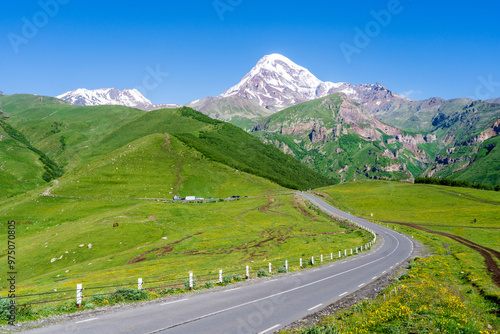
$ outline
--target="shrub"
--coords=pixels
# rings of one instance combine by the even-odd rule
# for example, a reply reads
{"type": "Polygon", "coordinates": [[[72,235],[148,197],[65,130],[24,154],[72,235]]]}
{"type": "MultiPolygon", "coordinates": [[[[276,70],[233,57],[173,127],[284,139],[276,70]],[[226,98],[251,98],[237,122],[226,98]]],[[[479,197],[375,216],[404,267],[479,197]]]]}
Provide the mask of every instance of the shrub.
{"type": "Polygon", "coordinates": [[[498,186],[494,187],[489,185],[474,183],[474,184],[468,181],[462,180],[457,180],[445,178],[439,179],[441,178],[427,177],[417,177],[414,182],[422,184],[428,184],[448,186],[453,187],[460,187],[473,188],[483,190],[491,190],[499,191],[500,187],[498,186]]]}
{"type": "Polygon", "coordinates": [[[168,288],[161,289],[157,292],[160,296],[161,295],[171,294],[175,292],[175,289],[172,287],[168,288]]]}
{"type": "Polygon", "coordinates": [[[257,275],[259,278],[264,277],[268,277],[273,276],[270,273],[263,269],[259,269],[261,270],[258,270],[257,275]]]}
{"type": "Polygon", "coordinates": [[[213,287],[214,285],[213,281],[207,281],[205,284],[205,288],[209,289],[213,287]]]}
{"type": "Polygon", "coordinates": [[[232,282],[233,278],[233,276],[231,275],[225,275],[227,276],[223,276],[222,282],[226,284],[228,284],[232,282]]]}
{"type": "Polygon", "coordinates": [[[18,318],[24,317],[22,318],[27,318],[31,317],[36,314],[31,305],[21,305],[23,306],[18,306],[16,309],[16,314],[18,318]]]}
{"type": "Polygon", "coordinates": [[[242,281],[242,277],[239,275],[233,275],[233,280],[236,281],[242,281]]]}
{"type": "Polygon", "coordinates": [[[334,325],[328,325],[324,326],[315,326],[305,329],[299,333],[303,334],[340,334],[340,331],[337,330],[334,325]]]}
{"type": "Polygon", "coordinates": [[[110,299],[117,302],[126,301],[136,301],[148,299],[148,294],[145,290],[141,290],[130,288],[118,288],[116,291],[111,294],[110,299]]]}
{"type": "Polygon", "coordinates": [[[0,320],[8,320],[10,316],[10,300],[6,298],[1,298],[0,296],[0,320]]]}
{"type": "Polygon", "coordinates": [[[282,266],[278,268],[278,273],[286,273],[287,271],[286,266],[282,266]]]}
{"type": "Polygon", "coordinates": [[[98,305],[105,305],[109,303],[109,295],[95,295],[97,296],[93,296],[91,300],[91,303],[98,305]]]}
{"type": "MultiPolygon", "coordinates": [[[[183,281],[185,282],[183,282],[186,289],[190,289],[190,287],[189,282],[190,284],[189,278],[188,278],[183,281]]],[[[197,280],[193,278],[193,289],[196,289],[197,285],[197,280]]]]}

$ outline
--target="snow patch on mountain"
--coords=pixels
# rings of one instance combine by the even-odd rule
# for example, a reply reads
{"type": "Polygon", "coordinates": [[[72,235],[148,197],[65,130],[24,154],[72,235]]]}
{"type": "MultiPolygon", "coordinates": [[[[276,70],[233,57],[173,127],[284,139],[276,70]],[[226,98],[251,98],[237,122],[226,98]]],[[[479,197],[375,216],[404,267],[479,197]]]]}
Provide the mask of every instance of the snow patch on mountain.
{"type": "Polygon", "coordinates": [[[154,105],[136,89],[125,89],[121,91],[116,88],[111,88],[91,90],[81,88],[74,91],[70,91],[56,97],[74,105],[85,106],[108,105],[119,105],[142,109],[147,109],[154,105]]]}

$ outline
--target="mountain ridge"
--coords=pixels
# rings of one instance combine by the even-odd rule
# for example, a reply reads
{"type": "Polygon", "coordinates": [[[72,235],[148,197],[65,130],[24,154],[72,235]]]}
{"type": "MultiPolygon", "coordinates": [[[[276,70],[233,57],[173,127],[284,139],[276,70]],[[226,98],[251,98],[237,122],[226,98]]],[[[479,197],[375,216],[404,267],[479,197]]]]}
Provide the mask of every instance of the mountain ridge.
{"type": "Polygon", "coordinates": [[[152,110],[170,108],[177,108],[181,105],[171,104],[154,104],[139,91],[136,89],[126,89],[120,90],[116,88],[104,88],[91,90],[83,88],[80,88],[73,91],[69,91],[56,97],[75,106],[87,106],[110,105],[118,105],[135,108],[148,111],[152,110]]]}
{"type": "Polygon", "coordinates": [[[283,110],[264,120],[253,128],[252,132],[266,143],[272,145],[293,156],[320,173],[341,182],[371,178],[397,179],[411,181],[417,176],[463,178],[473,182],[481,182],[494,186],[500,183],[499,173],[485,174],[479,171],[500,169],[500,151],[497,146],[500,129],[500,104],[459,99],[446,105],[445,101],[435,101],[444,105],[440,110],[442,117],[433,117],[428,112],[424,113],[430,125],[423,130],[409,131],[381,121],[365,106],[358,103],[344,94],[336,93],[326,97],[306,102],[283,110]],[[474,172],[467,172],[470,165],[474,172]]]}

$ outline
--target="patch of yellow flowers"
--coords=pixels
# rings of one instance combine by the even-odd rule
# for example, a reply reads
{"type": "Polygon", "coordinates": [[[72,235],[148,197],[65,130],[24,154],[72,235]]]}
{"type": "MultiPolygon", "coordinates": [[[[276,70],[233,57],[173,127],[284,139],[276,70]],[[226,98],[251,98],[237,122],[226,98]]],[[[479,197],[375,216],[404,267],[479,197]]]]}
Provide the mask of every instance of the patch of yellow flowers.
{"type": "Polygon", "coordinates": [[[471,333],[486,334],[499,333],[478,318],[472,305],[468,306],[466,298],[456,283],[449,279],[450,275],[456,275],[456,271],[445,256],[434,256],[429,258],[417,260],[410,271],[399,284],[396,284],[382,292],[376,299],[368,302],[363,302],[333,317],[334,322],[340,333],[416,333],[420,332],[433,333],[471,333]],[[395,285],[397,294],[394,290],[395,285]]]}

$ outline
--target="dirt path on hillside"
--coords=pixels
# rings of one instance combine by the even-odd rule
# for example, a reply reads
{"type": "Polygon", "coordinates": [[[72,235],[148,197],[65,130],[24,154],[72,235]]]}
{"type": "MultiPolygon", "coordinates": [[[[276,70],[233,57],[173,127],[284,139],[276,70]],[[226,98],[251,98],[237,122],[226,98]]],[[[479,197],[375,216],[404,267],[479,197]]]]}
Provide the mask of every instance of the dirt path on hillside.
{"type": "Polygon", "coordinates": [[[162,146],[162,148],[163,148],[168,151],[171,152],[171,148],[167,146],[171,145],[170,144],[170,138],[168,134],[166,138],[165,137],[165,142],[162,146]]]}
{"type": "Polygon", "coordinates": [[[462,237],[451,234],[445,232],[435,231],[417,224],[409,223],[396,222],[384,221],[386,223],[401,225],[410,227],[419,230],[430,233],[436,234],[447,237],[460,243],[476,251],[482,255],[485,260],[486,267],[489,272],[492,273],[492,277],[493,281],[496,286],[500,287],[500,268],[494,258],[500,259],[500,252],[484,246],[480,245],[462,237]]]}

